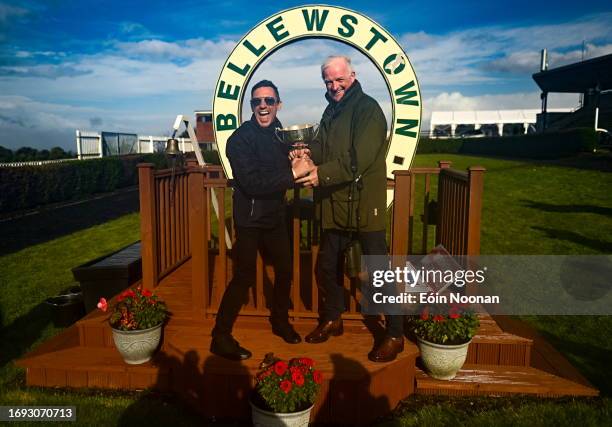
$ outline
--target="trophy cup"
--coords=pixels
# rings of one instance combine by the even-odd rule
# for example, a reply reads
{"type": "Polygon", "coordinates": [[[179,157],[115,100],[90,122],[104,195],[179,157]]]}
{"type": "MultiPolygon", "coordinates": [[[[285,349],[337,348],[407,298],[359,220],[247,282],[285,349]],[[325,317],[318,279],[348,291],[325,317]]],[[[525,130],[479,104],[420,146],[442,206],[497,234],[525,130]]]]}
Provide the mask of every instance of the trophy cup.
{"type": "Polygon", "coordinates": [[[278,140],[282,143],[288,145],[293,149],[308,148],[310,143],[315,140],[318,134],[319,126],[315,124],[304,124],[302,125],[295,125],[285,128],[275,128],[275,134],[278,140]]]}

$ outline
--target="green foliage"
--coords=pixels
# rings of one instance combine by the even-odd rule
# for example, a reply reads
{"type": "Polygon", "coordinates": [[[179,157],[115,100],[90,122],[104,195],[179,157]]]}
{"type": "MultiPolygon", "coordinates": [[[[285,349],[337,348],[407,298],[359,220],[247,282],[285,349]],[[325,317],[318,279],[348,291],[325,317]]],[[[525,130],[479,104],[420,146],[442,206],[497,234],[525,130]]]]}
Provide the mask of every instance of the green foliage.
{"type": "Polygon", "coordinates": [[[418,154],[437,153],[451,153],[502,156],[509,157],[539,159],[555,159],[574,155],[581,152],[592,152],[597,146],[598,137],[595,131],[589,128],[578,128],[568,130],[536,134],[501,137],[471,138],[437,139],[422,138],[416,150],[418,154]]]}
{"type": "MultiPolygon", "coordinates": [[[[125,331],[134,330],[142,330],[151,328],[164,322],[168,315],[167,308],[164,302],[159,300],[157,295],[155,295],[149,290],[138,286],[133,289],[128,289],[123,292],[117,297],[117,301],[112,311],[109,321],[113,328],[125,331]]],[[[107,311],[107,303],[105,298],[101,298],[98,307],[104,311],[107,311]]]]}
{"type": "Polygon", "coordinates": [[[463,145],[464,140],[460,139],[440,139],[424,138],[420,138],[417,148],[417,154],[445,153],[458,153],[463,145]]]}
{"type": "Polygon", "coordinates": [[[163,154],[150,154],[144,155],[102,158],[37,166],[32,166],[13,168],[0,168],[0,212],[7,212],[32,208],[50,203],[79,199],[95,193],[108,192],[120,188],[137,184],[138,173],[136,167],[138,163],[147,162],[154,163],[158,168],[167,167],[167,160],[163,154]]]}
{"type": "Polygon", "coordinates": [[[13,154],[12,150],[2,146],[0,146],[0,163],[8,163],[13,162],[13,154]]]}
{"type": "Polygon", "coordinates": [[[256,376],[256,404],[264,409],[279,413],[287,413],[301,411],[314,404],[322,381],[322,373],[314,369],[314,361],[306,357],[291,359],[288,363],[281,360],[275,360],[273,364],[263,368],[256,376]]]}
{"type": "Polygon", "coordinates": [[[411,317],[409,320],[410,324],[410,328],[415,335],[431,343],[440,344],[456,345],[468,342],[477,332],[479,325],[479,320],[474,312],[457,305],[438,304],[433,306],[426,306],[423,310],[420,317],[411,317]]]}

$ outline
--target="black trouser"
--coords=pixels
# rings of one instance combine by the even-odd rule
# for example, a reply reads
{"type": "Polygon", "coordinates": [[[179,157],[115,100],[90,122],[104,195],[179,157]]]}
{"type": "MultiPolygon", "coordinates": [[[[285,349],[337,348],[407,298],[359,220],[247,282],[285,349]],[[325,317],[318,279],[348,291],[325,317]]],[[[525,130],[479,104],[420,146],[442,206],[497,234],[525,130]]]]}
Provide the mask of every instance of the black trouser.
{"type": "MultiPolygon", "coordinates": [[[[323,321],[337,320],[345,310],[344,288],[342,275],[343,271],[344,251],[351,239],[349,232],[333,229],[325,229],[323,236],[321,249],[322,253],[318,261],[320,281],[325,293],[323,307],[321,315],[323,321]]],[[[357,233],[362,247],[363,255],[388,255],[385,235],[384,231],[364,232],[357,233]]],[[[387,335],[394,337],[399,337],[403,335],[403,317],[386,315],[387,335]]],[[[371,284],[367,283],[364,287],[363,297],[367,298],[369,294],[368,288],[371,284]]]]}
{"type": "Polygon", "coordinates": [[[236,240],[234,248],[234,276],[224,293],[217,316],[213,335],[226,334],[231,334],[233,325],[239,313],[240,309],[248,300],[249,288],[256,282],[256,261],[258,248],[263,248],[270,257],[273,263],[275,277],[271,316],[272,323],[280,325],[288,322],[288,312],[290,304],[291,269],[290,246],[285,221],[279,221],[278,225],[273,229],[262,228],[236,227],[236,240]]]}

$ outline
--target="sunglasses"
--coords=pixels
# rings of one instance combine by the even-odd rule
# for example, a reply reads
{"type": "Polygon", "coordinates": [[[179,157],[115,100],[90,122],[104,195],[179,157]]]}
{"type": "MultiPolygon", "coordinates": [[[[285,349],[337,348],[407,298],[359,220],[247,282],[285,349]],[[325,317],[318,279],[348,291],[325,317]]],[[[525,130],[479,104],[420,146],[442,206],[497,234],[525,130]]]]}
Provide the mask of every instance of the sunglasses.
{"type": "Polygon", "coordinates": [[[262,98],[253,98],[250,100],[250,104],[253,109],[260,105],[262,100],[264,101],[267,106],[272,106],[276,105],[277,101],[276,98],[272,97],[266,97],[262,98]]]}

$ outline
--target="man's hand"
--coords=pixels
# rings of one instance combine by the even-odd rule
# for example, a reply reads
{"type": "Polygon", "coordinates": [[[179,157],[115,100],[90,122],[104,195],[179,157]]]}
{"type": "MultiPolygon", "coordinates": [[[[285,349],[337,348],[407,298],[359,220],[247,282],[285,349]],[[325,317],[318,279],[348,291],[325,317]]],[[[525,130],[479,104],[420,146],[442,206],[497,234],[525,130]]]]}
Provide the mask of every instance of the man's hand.
{"type": "Polygon", "coordinates": [[[315,166],[314,167],[307,176],[305,176],[296,180],[296,183],[301,184],[303,184],[304,187],[309,188],[316,187],[319,185],[318,172],[318,168],[319,167],[315,166]]]}
{"type": "Polygon", "coordinates": [[[297,158],[310,158],[311,152],[309,148],[305,148],[305,146],[302,147],[304,148],[298,148],[294,149],[289,152],[289,160],[293,160],[297,158]]]}
{"type": "Polygon", "coordinates": [[[307,157],[300,157],[292,160],[292,171],[295,179],[297,179],[306,176],[310,172],[316,168],[313,162],[307,157]]]}

